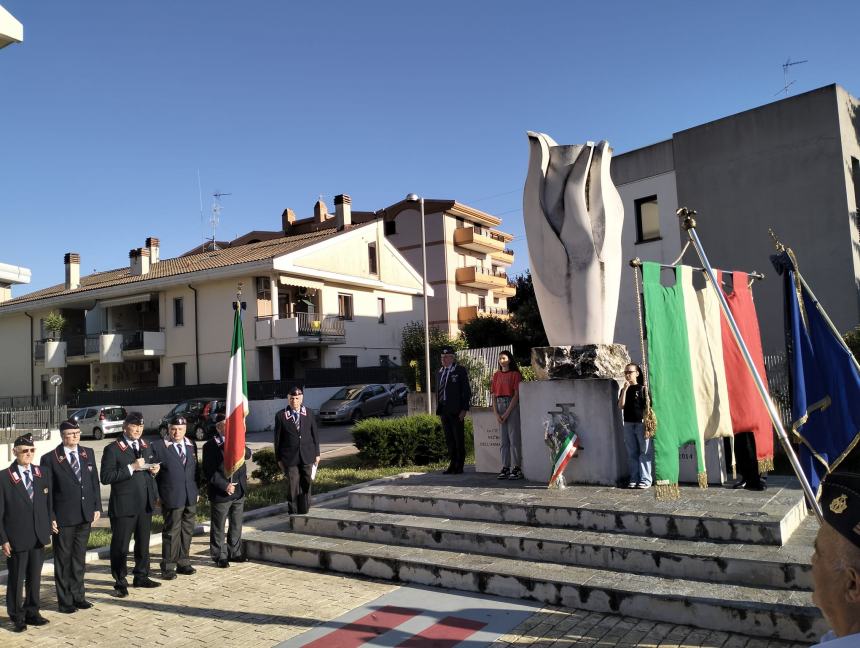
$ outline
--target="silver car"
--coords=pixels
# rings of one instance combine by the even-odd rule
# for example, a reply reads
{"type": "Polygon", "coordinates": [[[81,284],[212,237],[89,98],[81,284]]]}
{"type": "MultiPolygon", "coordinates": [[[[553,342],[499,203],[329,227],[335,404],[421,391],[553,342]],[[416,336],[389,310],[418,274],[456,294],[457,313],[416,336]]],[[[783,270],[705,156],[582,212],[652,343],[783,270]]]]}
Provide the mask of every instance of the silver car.
{"type": "Polygon", "coordinates": [[[126,410],[122,406],[114,405],[96,405],[79,409],[68,418],[76,420],[81,430],[81,437],[89,436],[100,441],[104,436],[121,433],[124,420],[126,416],[126,410]]]}
{"type": "Polygon", "coordinates": [[[394,406],[392,394],[386,387],[380,384],[361,384],[343,387],[321,406],[319,410],[319,417],[322,422],[332,422],[357,421],[365,417],[387,415],[391,414],[394,406]]]}

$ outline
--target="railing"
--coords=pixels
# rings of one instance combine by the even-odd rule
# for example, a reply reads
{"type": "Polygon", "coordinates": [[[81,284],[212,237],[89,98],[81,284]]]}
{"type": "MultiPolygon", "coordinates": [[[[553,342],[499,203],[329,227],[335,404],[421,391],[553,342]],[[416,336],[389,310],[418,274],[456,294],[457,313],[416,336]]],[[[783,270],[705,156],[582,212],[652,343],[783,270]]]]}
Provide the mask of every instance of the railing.
{"type": "Polygon", "coordinates": [[[122,332],[122,347],[123,351],[138,350],[144,349],[145,343],[145,333],[157,333],[161,331],[147,331],[139,330],[141,331],[122,332]]]}
{"type": "Polygon", "coordinates": [[[780,414],[784,426],[790,430],[792,416],[791,409],[791,400],[788,370],[785,353],[764,355],[764,361],[769,393],[780,414]]]}
{"type": "Polygon", "coordinates": [[[489,236],[495,240],[505,243],[506,241],[505,237],[500,234],[497,232],[490,230],[488,233],[489,236]]]}
{"type": "Polygon", "coordinates": [[[81,356],[94,354],[98,354],[100,350],[100,334],[88,334],[86,335],[76,335],[68,336],[64,339],[67,343],[67,356],[81,356]]]}
{"type": "MultiPolygon", "coordinates": [[[[295,312],[281,316],[280,320],[296,319],[296,329],[298,337],[314,337],[322,339],[329,338],[345,338],[345,330],[344,321],[337,315],[325,315],[318,313],[295,312]]],[[[257,339],[268,339],[275,336],[274,316],[256,316],[255,321],[255,327],[257,334],[257,339]],[[268,325],[261,333],[259,324],[268,325]]]]}
{"type": "Polygon", "coordinates": [[[509,315],[509,311],[505,308],[493,307],[489,307],[481,310],[488,315],[505,316],[509,315]]]}
{"type": "Polygon", "coordinates": [[[21,407],[0,409],[0,442],[13,442],[15,438],[28,432],[39,438],[46,438],[49,430],[58,426],[60,422],[67,418],[67,410],[65,406],[54,407],[45,406],[41,407],[21,407]]]}

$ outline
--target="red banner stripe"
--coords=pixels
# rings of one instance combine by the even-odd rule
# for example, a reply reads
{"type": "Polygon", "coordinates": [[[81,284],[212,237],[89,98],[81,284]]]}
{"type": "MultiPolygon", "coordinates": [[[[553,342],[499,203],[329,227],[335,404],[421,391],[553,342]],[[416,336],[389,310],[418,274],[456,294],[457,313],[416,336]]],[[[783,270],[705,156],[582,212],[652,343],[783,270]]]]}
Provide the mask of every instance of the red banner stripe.
{"type": "Polygon", "coordinates": [[[369,614],[313,641],[305,646],[305,648],[356,648],[400,625],[421,613],[417,610],[392,606],[385,606],[379,610],[369,614]]]}
{"type": "Polygon", "coordinates": [[[226,421],[225,440],[223,447],[224,459],[224,467],[226,475],[231,475],[241,466],[244,461],[245,451],[245,420],[243,408],[240,406],[230,412],[226,421]]]}
{"type": "Polygon", "coordinates": [[[399,644],[397,648],[452,648],[484,627],[487,623],[469,619],[449,616],[399,644]]]}

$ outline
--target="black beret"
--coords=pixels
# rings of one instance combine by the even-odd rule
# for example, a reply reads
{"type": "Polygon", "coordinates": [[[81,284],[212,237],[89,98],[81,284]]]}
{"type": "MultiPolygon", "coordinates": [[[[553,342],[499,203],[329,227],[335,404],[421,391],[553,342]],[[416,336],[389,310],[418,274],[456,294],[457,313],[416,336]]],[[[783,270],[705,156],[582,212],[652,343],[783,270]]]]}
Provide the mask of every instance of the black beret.
{"type": "Polygon", "coordinates": [[[834,472],[827,476],[822,485],[820,501],[825,521],[856,546],[860,548],[860,474],[848,472],[834,472]]]}
{"type": "Polygon", "coordinates": [[[226,417],[224,413],[219,413],[217,414],[216,414],[214,419],[215,423],[226,421],[226,417]]]}
{"type": "Polygon", "coordinates": [[[15,447],[21,446],[25,446],[34,447],[35,445],[34,440],[32,434],[29,433],[18,437],[15,439],[14,444],[15,447]]]}
{"type": "Polygon", "coordinates": [[[446,346],[441,349],[441,355],[454,355],[455,353],[454,349],[450,346],[446,346]]]}
{"type": "Polygon", "coordinates": [[[187,421],[185,417],[181,415],[175,415],[169,420],[169,425],[173,426],[186,425],[187,421]]]}
{"type": "Polygon", "coordinates": [[[124,420],[126,424],[143,425],[144,421],[142,413],[134,411],[127,414],[124,420]]]}
{"type": "Polygon", "coordinates": [[[61,433],[67,430],[79,430],[79,426],[77,422],[73,418],[68,420],[64,421],[60,424],[59,429],[61,433]]]}

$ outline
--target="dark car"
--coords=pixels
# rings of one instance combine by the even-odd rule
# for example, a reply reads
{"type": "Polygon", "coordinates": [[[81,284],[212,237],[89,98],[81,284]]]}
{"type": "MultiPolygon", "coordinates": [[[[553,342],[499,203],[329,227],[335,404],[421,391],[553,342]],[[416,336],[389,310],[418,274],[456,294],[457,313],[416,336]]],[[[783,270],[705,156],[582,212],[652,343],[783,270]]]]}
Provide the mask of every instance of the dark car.
{"type": "Polygon", "coordinates": [[[390,415],[394,406],[392,394],[385,385],[379,384],[359,384],[341,388],[328,400],[319,407],[319,417],[322,422],[333,422],[356,421],[369,416],[390,415]]]}
{"type": "Polygon", "coordinates": [[[199,441],[204,441],[212,437],[214,430],[214,425],[213,421],[215,413],[224,411],[225,398],[194,398],[179,403],[163,417],[159,425],[159,432],[162,437],[166,437],[170,419],[177,415],[182,415],[187,420],[187,435],[199,441]]]}

